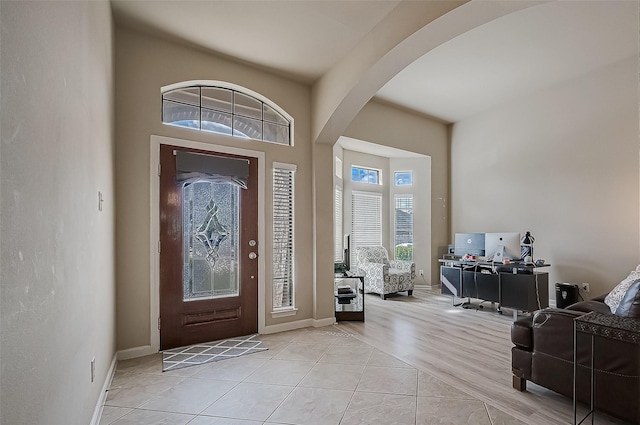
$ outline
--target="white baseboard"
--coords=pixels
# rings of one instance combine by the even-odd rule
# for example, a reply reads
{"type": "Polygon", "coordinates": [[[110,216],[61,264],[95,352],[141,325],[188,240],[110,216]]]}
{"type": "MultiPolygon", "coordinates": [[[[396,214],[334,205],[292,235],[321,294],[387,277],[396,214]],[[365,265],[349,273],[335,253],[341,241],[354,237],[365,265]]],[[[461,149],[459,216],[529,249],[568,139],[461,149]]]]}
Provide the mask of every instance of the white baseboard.
{"type": "Polygon", "coordinates": [[[144,346],[136,347],[124,350],[117,351],[117,356],[118,360],[124,360],[141,357],[157,353],[157,351],[152,349],[151,345],[146,345],[144,346]]]}
{"type": "Polygon", "coordinates": [[[329,317],[331,318],[327,318],[318,320],[313,320],[313,327],[319,327],[330,326],[336,323],[336,321],[335,317],[329,317]]]}
{"type": "Polygon", "coordinates": [[[270,334],[289,331],[299,329],[310,327],[320,327],[332,325],[336,322],[335,317],[329,317],[331,318],[319,319],[320,320],[312,319],[306,319],[297,321],[274,325],[265,326],[265,327],[262,333],[266,334],[270,334]]]}
{"type": "Polygon", "coordinates": [[[100,396],[97,402],[95,407],[93,416],[91,420],[90,425],[99,425],[102,414],[104,404],[107,396],[107,392],[110,387],[116,370],[118,355],[118,353],[115,353],[109,369],[106,376],[105,381],[101,390],[100,396]]]}

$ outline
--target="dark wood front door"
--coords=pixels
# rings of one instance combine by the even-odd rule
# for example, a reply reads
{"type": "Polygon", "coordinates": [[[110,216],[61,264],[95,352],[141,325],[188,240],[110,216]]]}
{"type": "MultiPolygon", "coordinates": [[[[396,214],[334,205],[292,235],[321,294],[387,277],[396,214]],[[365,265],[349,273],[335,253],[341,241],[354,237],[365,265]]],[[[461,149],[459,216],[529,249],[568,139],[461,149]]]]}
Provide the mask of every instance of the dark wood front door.
{"type": "Polygon", "coordinates": [[[258,227],[257,159],[202,151],[167,145],[160,146],[160,349],[166,349],[231,337],[257,333],[258,263],[257,257],[258,227]],[[197,153],[214,156],[219,161],[221,157],[246,159],[249,163],[247,188],[242,188],[235,184],[204,176],[183,180],[176,176],[176,151],[197,153]]]}

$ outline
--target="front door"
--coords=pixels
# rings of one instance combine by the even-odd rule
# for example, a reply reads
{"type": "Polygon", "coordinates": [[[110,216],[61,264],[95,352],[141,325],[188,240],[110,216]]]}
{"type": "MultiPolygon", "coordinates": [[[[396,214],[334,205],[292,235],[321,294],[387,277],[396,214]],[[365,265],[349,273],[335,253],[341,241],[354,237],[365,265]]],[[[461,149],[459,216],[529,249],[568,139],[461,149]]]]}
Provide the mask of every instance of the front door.
{"type": "Polygon", "coordinates": [[[257,158],[200,151],[176,146],[160,145],[160,349],[166,349],[249,334],[257,332],[258,265],[257,260],[258,213],[257,184],[257,158]],[[227,176],[211,175],[211,169],[204,173],[184,173],[176,167],[177,156],[199,154],[197,159],[233,162],[248,162],[248,177],[240,186],[227,176]]]}

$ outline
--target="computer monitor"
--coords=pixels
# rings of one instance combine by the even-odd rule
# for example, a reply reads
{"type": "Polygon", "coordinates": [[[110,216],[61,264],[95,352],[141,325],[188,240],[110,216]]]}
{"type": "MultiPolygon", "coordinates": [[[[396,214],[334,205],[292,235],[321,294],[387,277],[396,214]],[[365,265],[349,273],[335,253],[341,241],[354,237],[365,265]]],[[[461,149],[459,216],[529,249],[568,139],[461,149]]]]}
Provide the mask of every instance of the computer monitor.
{"type": "Polygon", "coordinates": [[[351,269],[351,253],[350,234],[345,234],[343,241],[343,258],[341,262],[334,262],[334,272],[342,274],[351,269]]]}
{"type": "Polygon", "coordinates": [[[454,255],[459,256],[463,256],[467,254],[479,256],[485,256],[485,233],[456,233],[454,243],[454,255]]]}
{"type": "Polygon", "coordinates": [[[485,233],[485,255],[487,259],[491,259],[496,262],[503,262],[503,259],[516,260],[520,260],[521,256],[520,239],[520,233],[512,232],[514,233],[485,233]]]}

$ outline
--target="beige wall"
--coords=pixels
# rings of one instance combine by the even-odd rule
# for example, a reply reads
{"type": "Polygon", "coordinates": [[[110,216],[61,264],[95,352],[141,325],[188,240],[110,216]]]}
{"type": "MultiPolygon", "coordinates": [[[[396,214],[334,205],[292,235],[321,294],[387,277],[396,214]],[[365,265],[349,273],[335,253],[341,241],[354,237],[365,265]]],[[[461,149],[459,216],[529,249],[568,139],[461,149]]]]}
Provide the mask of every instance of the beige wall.
{"type": "MultiPolygon", "coordinates": [[[[314,246],[312,191],[313,187],[312,148],[310,140],[310,88],[264,72],[180,45],[143,35],[128,29],[116,27],[116,104],[117,228],[118,348],[122,350],[148,346],[150,342],[150,154],[150,135],[159,135],[225,146],[233,146],[265,153],[265,202],[271,201],[271,171],[273,161],[297,164],[295,185],[296,207],[295,223],[296,227],[296,305],[299,309],[295,317],[271,318],[271,302],[267,301],[265,322],[267,326],[305,319],[320,319],[333,316],[333,310],[325,306],[315,313],[313,262],[314,246]],[[216,80],[236,84],[263,95],[287,111],[295,120],[295,146],[291,147],[249,140],[244,140],[163,125],[161,121],[161,86],[190,80],[216,80]]],[[[272,218],[269,207],[265,209],[266,240],[260,241],[266,248],[266,301],[271,299],[271,244],[272,218]]],[[[330,162],[320,167],[331,167],[330,162]]],[[[324,176],[329,173],[321,169],[324,176]]]]}
{"type": "Polygon", "coordinates": [[[333,222],[334,208],[334,190],[332,173],[334,160],[333,147],[327,144],[313,143],[313,208],[310,212],[314,223],[313,230],[314,249],[313,254],[314,290],[313,294],[314,318],[323,320],[318,325],[327,325],[335,322],[334,313],[335,309],[333,256],[334,246],[333,222]]]}
{"type": "Polygon", "coordinates": [[[452,228],[454,232],[530,231],[536,237],[534,257],[550,261],[550,285],[555,297],[553,285],[557,282],[590,282],[591,291],[587,298],[602,294],[621,281],[639,263],[639,174],[638,59],[632,58],[594,73],[518,100],[510,104],[455,124],[452,130],[452,228]]]}
{"type": "MultiPolygon", "coordinates": [[[[152,134],[226,146],[236,146],[266,153],[265,199],[267,207],[271,197],[271,165],[273,161],[294,163],[299,167],[296,176],[296,305],[299,309],[295,316],[276,318],[271,317],[270,245],[271,221],[270,209],[265,207],[266,240],[262,242],[266,248],[265,309],[265,324],[275,330],[296,321],[309,320],[325,321],[333,317],[333,230],[333,156],[331,146],[319,144],[312,145],[310,139],[310,87],[196,50],[142,34],[127,28],[116,27],[116,115],[117,221],[118,349],[125,350],[149,346],[151,338],[150,311],[150,222],[149,141],[152,134]],[[243,86],[269,98],[295,118],[295,147],[287,147],[266,143],[236,139],[163,125],[160,117],[161,103],[160,90],[162,86],[189,80],[219,80],[243,86]]],[[[431,197],[447,198],[447,130],[443,124],[373,102],[365,108],[348,131],[356,136],[376,143],[389,144],[413,152],[434,157],[439,163],[433,167],[431,178],[435,177],[431,197]]],[[[447,243],[446,213],[436,229],[431,228],[431,246],[424,251],[433,257],[434,248],[447,243]]]]}
{"type": "Polygon", "coordinates": [[[4,424],[86,424],[90,422],[115,354],[115,300],[114,219],[115,215],[113,131],[113,75],[111,10],[108,2],[9,2],[1,1],[0,5],[2,40],[0,61],[1,75],[2,142],[0,146],[1,240],[2,283],[1,288],[1,322],[0,422],[4,424]],[[94,356],[96,360],[96,375],[93,384],[90,378],[90,362],[94,356]],[[98,191],[103,193],[103,210],[98,212],[98,191]]]}
{"type": "MultiPolygon", "coordinates": [[[[348,127],[345,136],[381,145],[389,146],[430,157],[431,170],[430,175],[431,188],[427,188],[417,184],[415,190],[429,193],[430,217],[430,246],[426,248],[423,255],[428,255],[430,259],[430,266],[416,267],[425,269],[425,278],[428,284],[437,284],[439,280],[438,258],[449,242],[449,204],[448,200],[449,180],[449,146],[447,125],[418,114],[413,114],[394,108],[389,105],[374,100],[367,104],[348,127]]],[[[420,184],[425,181],[421,179],[420,184]]]]}

